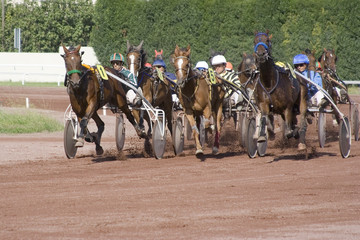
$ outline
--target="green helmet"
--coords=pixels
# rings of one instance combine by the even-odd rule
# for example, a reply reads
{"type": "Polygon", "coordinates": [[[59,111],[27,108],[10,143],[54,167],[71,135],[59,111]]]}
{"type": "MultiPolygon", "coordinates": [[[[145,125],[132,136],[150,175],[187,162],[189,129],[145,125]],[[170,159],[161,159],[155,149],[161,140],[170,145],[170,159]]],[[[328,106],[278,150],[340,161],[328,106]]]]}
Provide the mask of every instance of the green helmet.
{"type": "Polygon", "coordinates": [[[119,61],[124,62],[124,56],[123,58],[122,54],[118,53],[115,53],[111,55],[110,58],[110,62],[115,61],[119,61]]]}

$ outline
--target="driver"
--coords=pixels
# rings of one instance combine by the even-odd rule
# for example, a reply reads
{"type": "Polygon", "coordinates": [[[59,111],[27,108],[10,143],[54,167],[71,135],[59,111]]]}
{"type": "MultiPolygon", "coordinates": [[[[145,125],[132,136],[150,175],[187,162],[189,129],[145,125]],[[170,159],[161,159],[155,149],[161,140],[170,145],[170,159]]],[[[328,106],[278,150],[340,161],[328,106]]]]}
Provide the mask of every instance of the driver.
{"type": "MultiPolygon", "coordinates": [[[[110,56],[110,61],[114,69],[117,71],[118,75],[129,83],[136,88],[141,93],[143,92],[142,91],[140,87],[138,88],[137,84],[137,80],[134,74],[130,71],[124,67],[124,58],[122,54],[120,53],[115,53],[110,56]]],[[[134,90],[126,86],[124,90],[128,89],[126,93],[126,96],[128,104],[138,107],[142,106],[142,101],[140,96],[138,95],[140,94],[136,94],[134,90]]]]}

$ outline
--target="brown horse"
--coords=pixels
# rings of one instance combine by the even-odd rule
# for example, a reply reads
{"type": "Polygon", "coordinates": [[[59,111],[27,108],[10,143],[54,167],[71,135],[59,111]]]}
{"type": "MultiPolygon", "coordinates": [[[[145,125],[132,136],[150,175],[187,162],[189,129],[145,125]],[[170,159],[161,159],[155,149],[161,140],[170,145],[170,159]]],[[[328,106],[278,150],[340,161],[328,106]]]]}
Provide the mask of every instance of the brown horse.
{"type": "MultiPolygon", "coordinates": [[[[129,121],[134,127],[138,135],[140,136],[141,130],[136,122],[127,105],[125,93],[120,82],[108,76],[108,80],[104,80],[98,77],[96,73],[97,69],[83,67],[81,56],[83,55],[79,51],[81,47],[80,45],[75,48],[71,47],[68,50],[63,44],[62,46],[65,54],[61,56],[64,58],[67,74],[67,90],[72,108],[76,115],[80,124],[80,132],[75,147],[82,147],[84,144],[84,139],[89,141],[93,140],[96,145],[96,152],[99,156],[104,152],[100,144],[105,125],[97,113],[97,110],[108,103],[117,107],[126,115],[129,121]],[[87,127],[88,121],[92,118],[95,122],[98,129],[97,133],[89,134],[87,127]]],[[[105,70],[115,74],[115,70],[106,67],[105,70]]]]}
{"type": "Polygon", "coordinates": [[[324,50],[322,54],[318,59],[320,63],[323,70],[322,75],[324,89],[328,92],[333,99],[335,103],[339,102],[344,102],[349,101],[350,103],[350,100],[347,93],[347,85],[342,81],[340,79],[337,75],[336,71],[336,67],[337,57],[335,53],[334,49],[328,51],[325,47],[324,50]],[[336,87],[340,91],[338,92],[336,91],[336,87]]]}
{"type": "Polygon", "coordinates": [[[300,119],[299,142],[298,149],[302,150],[306,149],[305,141],[305,137],[307,125],[306,120],[307,104],[306,100],[307,92],[307,88],[300,78],[296,79],[292,78],[290,73],[279,68],[277,68],[271,55],[271,38],[273,37],[268,35],[269,31],[265,32],[255,33],[254,44],[254,51],[256,55],[256,60],[259,67],[260,77],[255,89],[255,98],[262,114],[260,136],[258,141],[265,141],[265,122],[268,122],[268,130],[273,132],[273,123],[268,117],[271,112],[281,115],[285,122],[285,137],[297,137],[295,126],[297,122],[296,117],[297,111],[300,111],[300,119]]]}
{"type": "MultiPolygon", "coordinates": [[[[144,66],[146,62],[146,53],[142,49],[143,40],[140,45],[136,47],[132,46],[128,41],[127,58],[128,64],[133,71],[138,74],[138,86],[142,89],[144,97],[150,102],[153,107],[158,107],[163,110],[164,110],[167,121],[167,125],[170,132],[172,135],[172,97],[170,88],[171,82],[162,74],[160,77],[157,73],[153,73],[151,69],[144,66]]],[[[149,119],[146,114],[145,118],[149,124],[149,119]]],[[[161,56],[162,52],[155,52],[159,54],[157,57],[161,56]]],[[[152,135],[149,131],[147,135],[152,135]]]]}
{"type": "Polygon", "coordinates": [[[251,96],[253,91],[254,87],[257,77],[259,77],[258,67],[256,63],[255,53],[250,55],[244,52],[242,60],[237,69],[238,71],[238,76],[241,84],[243,88],[247,90],[248,95],[251,96]]]}
{"type": "MultiPolygon", "coordinates": [[[[213,148],[213,153],[217,153],[219,146],[219,142],[221,126],[222,108],[222,104],[225,93],[222,87],[218,85],[212,88],[209,87],[210,83],[207,79],[205,75],[196,73],[191,67],[190,54],[191,52],[190,45],[185,49],[180,49],[177,44],[172,57],[172,62],[175,68],[175,72],[177,79],[177,83],[179,91],[179,100],[184,109],[185,114],[191,126],[196,145],[196,155],[200,157],[203,153],[199,138],[199,130],[197,126],[199,125],[199,120],[202,115],[204,116],[205,129],[210,128],[210,118],[212,113],[216,124],[215,140],[213,148]]],[[[220,83],[220,79],[216,78],[218,83],[220,83]]]]}

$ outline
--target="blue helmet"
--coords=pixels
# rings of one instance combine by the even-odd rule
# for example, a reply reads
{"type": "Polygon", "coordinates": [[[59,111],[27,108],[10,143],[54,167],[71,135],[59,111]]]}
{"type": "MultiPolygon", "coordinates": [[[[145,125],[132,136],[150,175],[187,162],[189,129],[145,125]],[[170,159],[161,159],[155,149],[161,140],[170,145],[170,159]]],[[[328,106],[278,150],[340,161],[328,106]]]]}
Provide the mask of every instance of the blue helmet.
{"type": "Polygon", "coordinates": [[[302,63],[309,64],[309,60],[307,56],[304,54],[300,54],[296,55],[293,59],[293,63],[294,65],[299,64],[304,64],[302,63]]]}
{"type": "Polygon", "coordinates": [[[153,63],[153,66],[157,67],[155,66],[160,66],[166,68],[166,65],[164,61],[160,59],[157,60],[156,59],[153,63]]]}

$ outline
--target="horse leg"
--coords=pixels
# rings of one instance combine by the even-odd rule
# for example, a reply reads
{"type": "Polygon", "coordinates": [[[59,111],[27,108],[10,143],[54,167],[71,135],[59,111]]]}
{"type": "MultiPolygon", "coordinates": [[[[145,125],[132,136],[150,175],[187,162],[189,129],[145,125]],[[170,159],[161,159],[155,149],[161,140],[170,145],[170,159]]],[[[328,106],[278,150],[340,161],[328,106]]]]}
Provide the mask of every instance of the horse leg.
{"type": "Polygon", "coordinates": [[[299,138],[298,151],[306,150],[306,143],[305,139],[307,128],[307,122],[306,118],[307,108],[307,103],[306,99],[307,91],[306,87],[303,86],[302,85],[300,95],[301,93],[300,106],[300,121],[299,138]]]}
{"type": "Polygon", "coordinates": [[[105,124],[104,123],[100,118],[97,113],[98,112],[95,112],[92,117],[96,124],[97,125],[98,131],[95,138],[96,152],[97,155],[102,155],[104,151],[100,144],[101,140],[102,134],[103,133],[105,124]]]}
{"type": "Polygon", "coordinates": [[[185,113],[190,125],[192,129],[192,131],[196,146],[196,153],[195,153],[198,157],[198,155],[202,155],[203,153],[202,147],[200,143],[199,134],[199,130],[196,123],[195,119],[192,113],[186,111],[185,113]]]}
{"type": "Polygon", "coordinates": [[[284,113],[285,127],[285,131],[284,133],[286,138],[290,138],[293,137],[292,122],[293,124],[293,114],[292,109],[293,108],[290,107],[286,108],[284,113]]]}
{"type": "Polygon", "coordinates": [[[220,136],[221,126],[222,108],[222,103],[218,104],[217,104],[216,108],[217,110],[213,115],[214,120],[216,120],[215,137],[214,141],[214,145],[212,151],[213,154],[217,154],[219,150],[219,144],[220,136]]]}
{"type": "Polygon", "coordinates": [[[86,133],[87,132],[86,129],[88,121],[88,118],[86,117],[82,117],[84,118],[79,118],[80,132],[77,139],[76,140],[75,147],[83,147],[84,145],[84,136],[86,133]]]}

